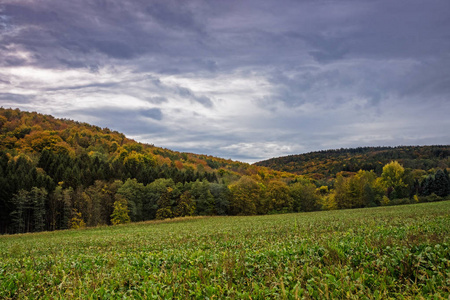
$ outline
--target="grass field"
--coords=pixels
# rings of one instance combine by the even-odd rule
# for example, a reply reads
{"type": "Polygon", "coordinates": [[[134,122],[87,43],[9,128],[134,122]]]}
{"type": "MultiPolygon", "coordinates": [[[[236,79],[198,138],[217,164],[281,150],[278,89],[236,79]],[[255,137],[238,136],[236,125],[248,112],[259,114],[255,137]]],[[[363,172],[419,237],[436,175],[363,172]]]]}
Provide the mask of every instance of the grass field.
{"type": "Polygon", "coordinates": [[[165,222],[140,223],[121,226],[6,236],[0,236],[0,299],[45,298],[77,298],[90,299],[126,298],[133,299],[184,298],[211,299],[224,298],[247,299],[287,298],[362,299],[413,298],[449,299],[450,292],[450,201],[378,208],[248,217],[211,217],[184,219],[165,222]]]}

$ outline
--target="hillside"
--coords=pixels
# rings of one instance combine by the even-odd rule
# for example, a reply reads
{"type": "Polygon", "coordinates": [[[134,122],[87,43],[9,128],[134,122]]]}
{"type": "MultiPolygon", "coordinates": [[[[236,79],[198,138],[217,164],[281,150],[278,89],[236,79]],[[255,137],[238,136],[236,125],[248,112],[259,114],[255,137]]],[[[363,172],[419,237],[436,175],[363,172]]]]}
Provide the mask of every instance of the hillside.
{"type": "MultiPolygon", "coordinates": [[[[272,178],[293,177],[292,174],[272,170],[236,161],[205,155],[174,151],[149,144],[140,143],[128,138],[122,133],[93,125],[65,119],[58,119],[49,115],[10,109],[0,108],[0,151],[13,157],[24,155],[34,162],[38,160],[41,154],[47,155],[49,153],[69,157],[73,159],[81,158],[82,161],[92,160],[99,165],[105,162],[122,161],[124,165],[119,172],[122,178],[133,177],[146,184],[160,177],[175,177],[180,181],[202,179],[206,178],[210,181],[218,181],[219,179],[228,183],[244,175],[251,175],[259,173],[272,178]],[[151,173],[146,172],[149,166],[153,168],[151,173]]],[[[99,174],[97,179],[108,178],[110,170],[104,170],[106,174],[99,174]]],[[[57,178],[64,181],[65,177],[57,178]]]]}
{"type": "Polygon", "coordinates": [[[356,172],[360,170],[374,171],[377,175],[381,174],[383,166],[391,161],[396,160],[406,168],[428,171],[434,168],[448,169],[450,166],[450,145],[444,145],[442,146],[411,146],[389,147],[363,147],[352,149],[343,149],[319,151],[303,154],[274,158],[255,163],[258,166],[264,166],[276,170],[290,172],[319,180],[334,178],[340,172],[356,172]]]}
{"type": "Polygon", "coordinates": [[[161,166],[166,165],[170,168],[175,168],[179,170],[190,170],[202,173],[212,173],[217,172],[242,175],[254,173],[262,169],[248,164],[206,155],[200,155],[189,153],[183,153],[146,144],[140,143],[128,138],[123,134],[109,129],[65,119],[58,119],[51,116],[32,112],[0,108],[0,151],[5,151],[13,155],[25,154],[33,158],[44,150],[73,157],[87,155],[92,158],[98,158],[101,162],[113,158],[122,158],[139,162],[143,161],[154,166],[161,166]]]}
{"type": "MultiPolygon", "coordinates": [[[[305,176],[205,155],[177,152],[137,142],[116,131],[70,120],[57,119],[51,116],[32,112],[0,108],[0,233],[18,233],[120,224],[124,223],[189,216],[218,215],[257,215],[306,211],[356,208],[446,200],[450,194],[448,147],[442,146],[420,147],[357,149],[329,151],[308,154],[302,163],[308,167],[301,170],[305,176]],[[364,171],[373,167],[377,171],[364,171]]],[[[285,163],[289,171],[295,165],[294,161],[285,163]]],[[[278,164],[268,166],[276,168],[278,164]]]]}
{"type": "MultiPolygon", "coordinates": [[[[229,214],[231,210],[228,197],[228,186],[244,177],[253,176],[265,184],[273,180],[280,180],[284,184],[293,179],[294,175],[248,164],[205,155],[178,152],[137,142],[116,131],[70,120],[58,119],[48,115],[11,109],[0,108],[0,233],[13,232],[39,231],[45,229],[58,229],[76,226],[69,221],[78,219],[89,226],[101,224],[111,224],[110,216],[114,210],[114,202],[123,202],[128,206],[132,222],[180,215],[203,214],[229,214]],[[160,199],[166,191],[168,199],[160,199]]],[[[234,213],[239,213],[240,209],[234,208],[234,213]]]]}

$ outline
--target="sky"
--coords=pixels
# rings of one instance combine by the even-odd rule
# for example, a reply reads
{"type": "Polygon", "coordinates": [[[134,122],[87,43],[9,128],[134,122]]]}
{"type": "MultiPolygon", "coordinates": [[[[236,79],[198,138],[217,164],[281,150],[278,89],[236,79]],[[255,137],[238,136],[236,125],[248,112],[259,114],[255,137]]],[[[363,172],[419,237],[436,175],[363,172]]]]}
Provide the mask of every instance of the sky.
{"type": "Polygon", "coordinates": [[[320,150],[369,146],[427,145],[450,144],[450,0],[344,0],[340,1],[302,0],[291,1],[239,0],[138,0],[83,0],[71,1],[49,0],[0,0],[0,106],[48,114],[117,130],[138,141],[174,150],[216,156],[250,163],[274,157],[320,150]]]}

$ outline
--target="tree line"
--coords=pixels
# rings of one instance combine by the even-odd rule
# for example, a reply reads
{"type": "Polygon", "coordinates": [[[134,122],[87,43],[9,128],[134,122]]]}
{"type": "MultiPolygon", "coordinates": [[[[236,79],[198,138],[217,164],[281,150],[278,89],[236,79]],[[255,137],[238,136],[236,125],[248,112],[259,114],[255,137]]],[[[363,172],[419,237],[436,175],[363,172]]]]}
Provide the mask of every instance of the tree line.
{"type": "Polygon", "coordinates": [[[357,172],[360,170],[373,171],[379,176],[382,172],[383,166],[393,160],[397,161],[404,167],[408,169],[414,169],[429,170],[435,168],[445,169],[450,168],[450,145],[435,145],[433,146],[409,146],[387,147],[362,147],[346,149],[325,150],[296,155],[292,155],[270,159],[256,163],[258,166],[265,166],[275,170],[286,171],[301,175],[306,175],[315,179],[325,181],[334,179],[339,172],[357,172]]]}
{"type": "MultiPolygon", "coordinates": [[[[139,143],[128,139],[122,134],[108,129],[40,114],[0,108],[0,233],[19,233],[115,224],[196,215],[248,215],[366,207],[440,200],[448,196],[450,183],[447,167],[448,156],[442,147],[434,147],[408,154],[413,156],[428,157],[423,153],[432,151],[441,158],[439,166],[430,168],[432,163],[417,168],[405,167],[394,160],[374,169],[369,167],[345,169],[351,160],[343,158],[341,171],[327,180],[316,178],[315,173],[300,175],[272,170],[267,168],[209,156],[178,152],[139,143]]],[[[358,148],[353,152],[364,154],[366,150],[358,148]]],[[[381,165],[380,160],[373,165],[381,165]]],[[[313,159],[311,166],[318,161],[313,159]]],[[[343,155],[341,150],[336,155],[343,155]]]]}
{"type": "Polygon", "coordinates": [[[420,170],[404,169],[397,161],[384,165],[381,177],[372,171],[361,170],[351,175],[345,173],[337,175],[332,186],[320,186],[318,182],[298,175],[295,179],[284,180],[268,177],[263,173],[242,176],[227,184],[220,181],[220,175],[180,170],[166,166],[160,167],[155,165],[137,166],[127,166],[127,160],[100,161],[97,157],[83,156],[73,158],[44,149],[36,163],[26,156],[21,155],[14,157],[5,152],[0,152],[0,183],[2,187],[0,197],[1,233],[20,233],[116,224],[177,217],[201,215],[248,215],[371,207],[375,206],[441,200],[450,195],[450,179],[447,170],[438,169],[427,172],[420,170]],[[147,173],[154,175],[140,176],[147,173]]]}

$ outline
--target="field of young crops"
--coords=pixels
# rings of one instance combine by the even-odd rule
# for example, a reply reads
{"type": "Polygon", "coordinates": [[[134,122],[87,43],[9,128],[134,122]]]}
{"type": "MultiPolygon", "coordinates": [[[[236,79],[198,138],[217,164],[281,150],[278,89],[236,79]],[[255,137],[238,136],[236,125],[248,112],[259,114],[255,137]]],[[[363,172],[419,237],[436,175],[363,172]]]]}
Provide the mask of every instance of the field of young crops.
{"type": "Polygon", "coordinates": [[[399,298],[421,298],[448,299],[450,292],[450,201],[391,207],[248,217],[211,217],[186,219],[164,222],[154,222],[76,230],[5,236],[0,236],[0,299],[43,298],[122,298],[136,299],[159,298],[235,299],[298,298],[359,298],[376,299],[399,298]]]}

